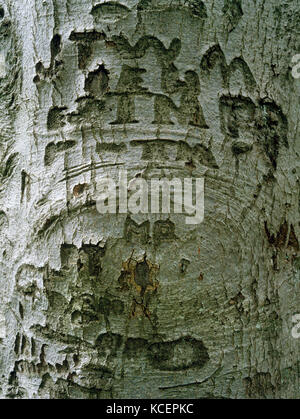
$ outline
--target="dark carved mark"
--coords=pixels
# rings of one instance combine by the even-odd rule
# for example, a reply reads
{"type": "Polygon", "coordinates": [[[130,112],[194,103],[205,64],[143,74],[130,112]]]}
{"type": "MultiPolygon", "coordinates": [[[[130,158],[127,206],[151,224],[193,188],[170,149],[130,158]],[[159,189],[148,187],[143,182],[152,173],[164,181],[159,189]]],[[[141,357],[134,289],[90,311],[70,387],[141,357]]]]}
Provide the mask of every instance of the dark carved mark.
{"type": "Polygon", "coordinates": [[[128,291],[129,289],[128,280],[127,282],[128,276],[128,271],[125,269],[123,269],[118,279],[118,282],[120,286],[121,291],[128,291]]]}
{"type": "Polygon", "coordinates": [[[99,312],[103,314],[107,317],[112,313],[116,315],[120,315],[123,314],[124,310],[124,304],[121,300],[115,299],[113,300],[105,297],[101,297],[99,300],[99,312]]]}
{"type": "Polygon", "coordinates": [[[40,236],[47,232],[50,228],[54,226],[60,219],[58,216],[52,216],[48,218],[42,226],[39,231],[38,234],[40,236]]]}
{"type": "Polygon", "coordinates": [[[201,60],[200,67],[202,77],[208,78],[213,69],[218,65],[220,69],[220,71],[222,78],[222,88],[229,89],[230,85],[230,81],[234,74],[238,71],[243,79],[244,85],[247,90],[251,92],[256,86],[255,80],[247,63],[240,57],[235,58],[228,66],[226,61],[225,56],[220,46],[217,44],[208,49],[204,55],[201,60]]]}
{"type": "Polygon", "coordinates": [[[211,150],[204,146],[205,145],[198,144],[192,147],[185,141],[178,141],[163,139],[156,139],[152,140],[134,140],[130,142],[130,145],[134,147],[141,146],[143,149],[142,160],[152,161],[159,160],[168,161],[170,158],[170,154],[167,148],[168,147],[172,146],[176,147],[176,161],[186,162],[192,165],[194,161],[208,167],[217,169],[218,167],[215,158],[212,153],[211,150]]]}
{"type": "Polygon", "coordinates": [[[54,161],[57,155],[58,154],[62,152],[66,151],[72,148],[76,145],[76,142],[71,140],[67,140],[69,141],[55,143],[51,143],[47,145],[45,151],[44,162],[45,166],[47,166],[51,165],[54,161]]]}
{"type": "Polygon", "coordinates": [[[91,58],[92,54],[92,49],[91,44],[87,43],[79,43],[78,46],[78,66],[80,70],[82,70],[86,68],[88,66],[90,58],[91,58]]]}
{"type": "Polygon", "coordinates": [[[164,85],[164,90],[168,93],[173,93],[177,91],[181,91],[180,105],[177,107],[169,97],[162,95],[155,95],[154,112],[155,117],[153,122],[156,124],[174,124],[171,119],[171,115],[174,114],[181,125],[191,125],[206,129],[208,128],[203,113],[202,108],[198,100],[198,96],[200,93],[200,84],[198,76],[195,72],[191,71],[185,72],[185,80],[176,85],[170,85],[169,82],[168,76],[165,77],[165,81],[168,81],[168,85],[164,85]]]}
{"type": "Polygon", "coordinates": [[[93,7],[91,13],[96,22],[101,21],[112,21],[120,19],[127,16],[130,10],[124,5],[117,2],[111,1],[109,1],[102,4],[99,4],[93,7]]]}
{"type": "Polygon", "coordinates": [[[89,42],[105,40],[106,39],[106,35],[102,32],[98,32],[94,30],[91,31],[79,32],[72,31],[69,38],[72,42],[89,42]]]}
{"type": "Polygon", "coordinates": [[[248,91],[252,91],[256,86],[256,82],[247,64],[242,58],[236,57],[230,64],[227,69],[228,73],[228,81],[229,83],[230,79],[234,74],[234,73],[238,71],[239,73],[243,78],[243,80],[244,84],[248,91]]]}
{"type": "Polygon", "coordinates": [[[115,299],[113,300],[112,300],[110,305],[110,309],[115,315],[119,315],[123,314],[124,310],[124,304],[121,300],[115,299]]]}
{"type": "Polygon", "coordinates": [[[133,59],[138,59],[143,57],[146,53],[149,48],[153,48],[161,64],[164,64],[165,62],[172,63],[178,56],[181,50],[181,41],[177,38],[173,39],[168,50],[164,45],[158,38],[151,36],[145,36],[139,39],[135,45],[131,46],[128,40],[123,36],[114,36],[112,40],[114,41],[119,52],[125,52],[128,58],[133,59]]]}
{"type": "Polygon", "coordinates": [[[31,338],[31,356],[35,356],[36,352],[36,344],[34,338],[31,338]]]}
{"type": "Polygon", "coordinates": [[[20,335],[18,332],[15,339],[14,350],[14,351],[16,354],[17,355],[19,354],[20,344],[20,335]]]}
{"type": "Polygon", "coordinates": [[[193,149],[187,142],[183,141],[179,141],[177,144],[177,153],[176,160],[179,161],[185,161],[189,163],[189,164],[193,164],[195,156],[193,149]]]}
{"type": "Polygon", "coordinates": [[[103,99],[98,100],[90,97],[81,97],[76,100],[77,104],[78,102],[78,107],[76,111],[68,115],[68,120],[71,124],[74,120],[79,123],[88,120],[90,124],[96,125],[94,124],[99,124],[101,114],[105,107],[105,103],[103,99]]]}
{"type": "Polygon", "coordinates": [[[173,124],[171,117],[173,113],[181,125],[191,125],[198,126],[202,128],[208,128],[198,98],[200,91],[200,83],[197,73],[193,71],[186,71],[184,80],[180,80],[179,76],[179,72],[173,62],[178,56],[181,50],[181,41],[178,39],[173,39],[168,50],[158,38],[151,36],[145,36],[139,39],[135,45],[131,46],[127,39],[123,36],[114,36],[113,40],[118,51],[128,58],[135,59],[143,58],[149,48],[153,49],[161,70],[161,87],[165,95],[148,92],[147,89],[141,86],[143,79],[139,76],[146,71],[139,68],[132,68],[125,64],[122,68],[120,79],[116,91],[111,93],[115,95],[122,94],[119,98],[117,120],[113,123],[134,123],[138,122],[135,117],[135,96],[141,95],[154,96],[154,111],[155,115],[153,124],[173,124]],[[175,93],[181,93],[180,105],[176,106],[172,99],[168,96],[175,93]]]}
{"type": "Polygon", "coordinates": [[[138,356],[142,357],[146,352],[147,348],[149,344],[147,340],[140,338],[128,338],[126,341],[124,348],[124,354],[128,361],[129,360],[135,360],[138,356]]]}
{"type": "Polygon", "coordinates": [[[30,176],[23,170],[22,169],[21,176],[21,204],[23,201],[25,192],[26,190],[26,196],[28,201],[30,198],[30,176]]]}
{"type": "Polygon", "coordinates": [[[64,107],[54,107],[49,110],[47,118],[47,126],[48,130],[56,130],[63,127],[65,124],[64,117],[65,119],[65,115],[64,111],[68,108],[64,107]]]}
{"type": "Polygon", "coordinates": [[[185,4],[189,9],[192,13],[192,15],[198,18],[205,19],[207,18],[207,10],[205,4],[200,0],[185,0],[185,4]]]}
{"type": "Polygon", "coordinates": [[[200,67],[201,72],[203,76],[208,77],[210,73],[214,68],[218,63],[220,67],[223,80],[223,87],[227,88],[228,84],[227,69],[227,65],[224,53],[219,45],[215,45],[210,48],[207,51],[204,55],[201,60],[200,67]]]}
{"type": "Polygon", "coordinates": [[[224,5],[222,10],[227,19],[226,22],[227,23],[226,27],[230,33],[236,27],[243,15],[243,11],[241,5],[241,0],[224,0],[224,5]]]}
{"type": "Polygon", "coordinates": [[[105,356],[110,358],[115,356],[116,355],[118,350],[121,346],[122,340],[122,336],[118,334],[110,333],[106,333],[104,334],[100,334],[95,343],[95,345],[98,350],[99,355],[105,355],[105,356]]]}
{"type": "Polygon", "coordinates": [[[22,336],[21,349],[21,354],[23,354],[26,348],[27,344],[27,339],[25,335],[22,336]]]}
{"type": "Polygon", "coordinates": [[[79,69],[83,70],[88,66],[93,50],[93,42],[105,40],[107,36],[103,33],[92,30],[93,31],[77,32],[73,31],[70,35],[69,39],[73,42],[76,42],[78,47],[78,65],[79,69]]]}
{"type": "Polygon", "coordinates": [[[299,243],[296,235],[294,230],[294,226],[292,225],[291,224],[290,230],[290,234],[289,238],[288,245],[289,246],[293,248],[297,251],[299,251],[299,243]]]}
{"type": "Polygon", "coordinates": [[[140,11],[147,10],[148,8],[153,7],[152,2],[152,0],[140,0],[137,5],[137,10],[140,11]]]}
{"type": "Polygon", "coordinates": [[[40,357],[39,355],[40,362],[42,365],[46,365],[46,361],[45,348],[48,346],[45,344],[43,344],[41,348],[40,357]]]}
{"type": "Polygon", "coordinates": [[[232,153],[236,156],[246,153],[252,150],[253,148],[253,146],[248,144],[241,141],[237,141],[232,144],[232,153]]]}
{"type": "Polygon", "coordinates": [[[129,217],[126,218],[125,224],[124,235],[126,239],[128,242],[146,244],[149,240],[149,235],[150,225],[149,221],[145,221],[145,222],[139,225],[129,217]]]}
{"type": "Polygon", "coordinates": [[[19,313],[22,320],[24,316],[24,310],[23,306],[19,301],[19,313]]]}
{"type": "Polygon", "coordinates": [[[101,260],[104,255],[105,251],[105,249],[98,247],[100,246],[89,244],[83,244],[81,249],[79,251],[79,257],[81,257],[82,253],[83,253],[88,256],[88,266],[87,264],[88,271],[90,276],[93,276],[98,277],[102,270],[101,260]]]}
{"type": "Polygon", "coordinates": [[[173,101],[168,97],[163,95],[158,95],[155,97],[154,108],[154,119],[153,123],[155,124],[162,125],[174,125],[174,123],[171,118],[171,112],[176,113],[177,109],[177,108],[173,101]]]}
{"type": "Polygon", "coordinates": [[[198,75],[193,71],[187,71],[185,74],[185,84],[182,90],[182,95],[180,101],[180,106],[179,111],[180,113],[178,117],[179,121],[182,119],[181,122],[182,125],[186,123],[194,126],[198,126],[202,128],[208,128],[208,127],[205,121],[202,109],[198,100],[198,96],[201,92],[200,87],[200,83],[198,75]]]}
{"type": "Polygon", "coordinates": [[[56,369],[59,374],[68,372],[69,370],[69,364],[67,360],[64,360],[62,364],[56,363],[55,368],[56,366],[56,369]]]}
{"type": "Polygon", "coordinates": [[[51,58],[53,62],[56,57],[61,51],[61,37],[59,34],[55,34],[51,41],[50,47],[51,53],[51,58]]]}
{"type": "Polygon", "coordinates": [[[105,69],[104,65],[100,65],[95,71],[89,73],[89,74],[85,82],[85,91],[86,91],[93,97],[101,97],[106,93],[108,89],[109,77],[109,71],[105,69]]]}
{"type": "Polygon", "coordinates": [[[98,309],[95,297],[96,296],[87,293],[81,294],[81,313],[80,311],[82,323],[87,324],[93,321],[97,321],[98,319],[98,309]]]}
{"type": "Polygon", "coordinates": [[[109,316],[110,312],[110,308],[111,301],[106,298],[100,298],[99,301],[99,309],[100,313],[106,315],[104,316],[109,316]]]}
{"type": "Polygon", "coordinates": [[[215,158],[212,153],[211,150],[204,146],[200,144],[197,144],[192,150],[192,158],[197,161],[201,164],[208,167],[212,168],[217,169],[219,168],[216,162],[215,158]]]}
{"type": "Polygon", "coordinates": [[[100,154],[101,155],[106,152],[116,153],[116,154],[125,152],[127,149],[125,144],[123,143],[118,144],[114,143],[100,143],[98,142],[96,146],[96,152],[100,154]]]}
{"type": "Polygon", "coordinates": [[[18,380],[16,372],[16,367],[17,363],[15,363],[15,368],[14,370],[10,372],[8,383],[9,385],[13,386],[17,386],[18,384],[18,380]]]}
{"type": "Polygon", "coordinates": [[[281,247],[285,245],[286,243],[288,231],[288,225],[286,221],[281,225],[279,230],[277,234],[271,234],[269,231],[266,220],[265,223],[265,231],[268,238],[269,243],[275,246],[276,247],[281,247]]]}
{"type": "Polygon", "coordinates": [[[180,267],[180,272],[181,274],[185,274],[189,265],[190,265],[190,261],[184,258],[182,260],[181,258],[180,267]]]}
{"type": "Polygon", "coordinates": [[[175,230],[175,225],[172,221],[168,220],[162,221],[164,220],[159,220],[161,221],[157,221],[154,223],[153,234],[154,243],[159,244],[166,242],[172,241],[176,239],[175,230]]]}
{"type": "Polygon", "coordinates": [[[153,161],[161,160],[165,161],[169,160],[169,154],[166,149],[166,145],[173,145],[177,142],[170,140],[164,140],[156,139],[154,140],[135,140],[131,141],[130,145],[134,147],[142,146],[143,150],[142,155],[142,160],[153,161]]]}
{"type": "Polygon", "coordinates": [[[49,301],[48,316],[57,322],[66,319],[74,324],[83,326],[95,321],[99,321],[99,313],[100,315],[98,300],[95,295],[96,283],[99,280],[102,269],[101,260],[106,250],[96,245],[88,244],[83,244],[79,251],[74,245],[65,244],[61,246],[61,269],[59,272],[50,270],[45,277],[45,283],[46,293],[49,301]],[[59,286],[63,281],[70,290],[76,290],[76,292],[72,292],[72,297],[70,301],[65,298],[59,286]],[[80,288],[76,288],[76,284],[82,284],[80,288]]]}
{"type": "Polygon", "coordinates": [[[209,360],[209,356],[207,350],[202,341],[189,337],[185,337],[172,342],[167,342],[155,343],[151,345],[148,350],[149,352],[149,358],[154,368],[164,371],[164,370],[175,371],[180,371],[192,368],[202,368],[209,360]]]}
{"type": "Polygon", "coordinates": [[[134,360],[137,356],[146,358],[152,365],[156,369],[163,371],[183,371],[192,368],[202,368],[210,359],[206,348],[202,341],[191,337],[184,337],[177,340],[168,342],[158,342],[150,344],[147,340],[139,338],[131,338],[127,339],[124,348],[124,354],[127,360],[134,360]]]}
{"type": "Polygon", "coordinates": [[[255,105],[251,99],[246,97],[239,96],[235,97],[229,96],[222,96],[220,99],[220,105],[221,127],[223,132],[233,138],[239,138],[241,132],[246,132],[253,131],[254,122],[255,118],[255,112],[256,110],[255,105]]]}
{"type": "Polygon", "coordinates": [[[10,155],[4,164],[0,166],[0,172],[2,176],[3,179],[8,178],[10,177],[13,172],[14,169],[17,164],[18,160],[18,153],[14,153],[10,155]]]}
{"type": "MultiPolygon", "coordinates": [[[[177,122],[182,125],[190,125],[205,129],[208,128],[198,99],[200,92],[200,82],[197,73],[191,70],[185,73],[184,80],[180,79],[179,72],[174,63],[181,50],[181,41],[175,37],[168,48],[157,38],[153,36],[145,36],[139,39],[135,45],[131,45],[124,35],[112,37],[109,42],[124,58],[135,59],[142,58],[151,47],[156,56],[161,72],[161,87],[164,94],[152,93],[142,85],[144,81],[142,77],[146,70],[138,67],[132,67],[126,64],[122,66],[120,77],[115,91],[109,91],[108,84],[108,72],[102,64],[96,71],[90,73],[85,83],[85,89],[90,96],[82,99],[82,107],[67,117],[71,123],[74,118],[87,119],[92,123],[96,122],[97,118],[105,106],[104,99],[108,96],[117,98],[117,111],[116,120],[110,124],[139,123],[136,113],[136,97],[142,96],[150,99],[154,98],[154,124],[174,124],[172,117],[176,118],[177,122]],[[97,115],[91,119],[91,99],[98,96],[102,98],[97,115]],[[180,94],[180,102],[177,106],[169,95],[180,94]],[[90,101],[89,109],[83,110],[84,102],[90,101]]],[[[86,68],[92,53],[92,46],[84,41],[85,36],[72,33],[70,39],[78,41],[79,68],[86,68]]],[[[64,117],[57,125],[58,127],[64,123],[64,117]]]]}
{"type": "Polygon", "coordinates": [[[293,225],[290,225],[290,232],[287,221],[285,221],[280,227],[278,232],[276,233],[278,234],[271,234],[268,228],[267,223],[266,221],[265,224],[265,230],[269,243],[277,248],[280,248],[285,246],[290,247],[291,247],[297,251],[299,251],[299,243],[295,233],[293,225]]]}
{"type": "Polygon", "coordinates": [[[143,297],[148,286],[148,285],[153,286],[153,283],[150,277],[150,269],[147,262],[145,257],[144,261],[137,263],[135,270],[135,274],[134,279],[137,285],[141,286],[141,296],[143,297]]]}
{"type": "Polygon", "coordinates": [[[280,148],[282,145],[288,148],[287,134],[288,130],[288,122],[280,107],[273,102],[264,100],[260,102],[260,110],[256,125],[258,137],[258,140],[263,147],[265,152],[269,158],[274,169],[277,169],[277,160],[280,148]]]}
{"type": "Polygon", "coordinates": [[[82,195],[85,190],[87,186],[87,184],[77,184],[79,185],[75,185],[73,189],[73,195],[77,198],[82,195]]]}
{"type": "Polygon", "coordinates": [[[135,117],[135,104],[134,95],[145,92],[148,90],[140,85],[144,80],[140,77],[146,70],[135,67],[131,67],[127,65],[123,65],[118,83],[117,85],[116,92],[121,94],[118,99],[117,118],[112,124],[138,123],[135,117]]]}
{"type": "Polygon", "coordinates": [[[36,68],[36,72],[38,73],[42,73],[42,72],[44,68],[42,62],[38,62],[35,67],[36,68]]]}
{"type": "Polygon", "coordinates": [[[52,39],[50,43],[50,47],[51,59],[49,68],[45,68],[42,62],[38,62],[36,65],[36,75],[33,80],[38,86],[41,80],[50,79],[55,75],[57,75],[59,69],[63,63],[61,60],[57,59],[62,50],[61,39],[61,35],[55,34],[52,39]]]}
{"type": "MultiPolygon", "coordinates": [[[[257,105],[248,97],[239,96],[235,97],[229,96],[222,96],[220,99],[221,128],[225,135],[235,139],[243,137],[244,134],[249,134],[256,138],[258,142],[263,148],[274,169],[276,169],[279,152],[281,145],[288,147],[287,137],[288,125],[287,120],[280,108],[274,102],[262,101],[257,105]]],[[[250,151],[253,147],[241,141],[235,141],[232,146],[232,152],[236,155],[250,151]]]]}
{"type": "MultiPolygon", "coordinates": [[[[81,308],[80,306],[80,311],[76,310],[72,312],[71,319],[72,323],[77,324],[87,324],[93,321],[97,321],[98,319],[98,313],[96,302],[94,296],[93,296],[89,294],[81,294],[80,298],[81,308]]],[[[75,298],[72,302],[74,305],[79,302],[75,298]]]]}

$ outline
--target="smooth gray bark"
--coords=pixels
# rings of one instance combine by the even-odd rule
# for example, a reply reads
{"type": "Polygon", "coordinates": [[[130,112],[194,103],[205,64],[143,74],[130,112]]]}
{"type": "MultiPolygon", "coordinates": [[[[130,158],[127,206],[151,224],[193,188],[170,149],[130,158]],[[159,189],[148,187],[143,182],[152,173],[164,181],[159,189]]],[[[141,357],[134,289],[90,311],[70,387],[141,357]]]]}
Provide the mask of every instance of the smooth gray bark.
{"type": "Polygon", "coordinates": [[[300,398],[300,340],[292,337],[293,315],[300,312],[299,283],[299,104],[300,82],[292,77],[292,57],[299,52],[299,2],[268,0],[124,0],[117,2],[85,0],[4,0],[0,9],[0,77],[0,173],[1,177],[0,198],[1,273],[0,280],[0,395],[4,398],[300,398]],[[205,178],[205,219],[201,225],[187,226],[182,215],[100,215],[96,209],[96,182],[108,173],[117,178],[120,167],[129,169],[130,177],[205,178]]]}

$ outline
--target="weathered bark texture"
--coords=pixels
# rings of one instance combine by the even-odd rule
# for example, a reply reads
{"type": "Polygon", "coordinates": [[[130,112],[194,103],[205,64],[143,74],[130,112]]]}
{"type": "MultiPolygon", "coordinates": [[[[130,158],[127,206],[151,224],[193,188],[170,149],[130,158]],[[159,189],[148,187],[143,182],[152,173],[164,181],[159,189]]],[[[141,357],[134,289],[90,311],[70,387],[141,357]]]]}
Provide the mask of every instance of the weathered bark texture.
{"type": "Polygon", "coordinates": [[[1,178],[0,201],[1,266],[0,291],[0,395],[5,398],[187,398],[291,398],[300,396],[300,341],[291,336],[293,314],[300,312],[299,265],[299,104],[300,82],[291,76],[291,57],[299,52],[299,0],[121,0],[117,2],[90,0],[2,0],[0,10],[0,50],[5,66],[1,69],[0,90],[0,174],[1,178]],[[99,215],[95,205],[95,183],[107,173],[117,177],[120,167],[127,168],[131,177],[205,177],[205,220],[201,225],[187,226],[182,215],[99,215]]]}

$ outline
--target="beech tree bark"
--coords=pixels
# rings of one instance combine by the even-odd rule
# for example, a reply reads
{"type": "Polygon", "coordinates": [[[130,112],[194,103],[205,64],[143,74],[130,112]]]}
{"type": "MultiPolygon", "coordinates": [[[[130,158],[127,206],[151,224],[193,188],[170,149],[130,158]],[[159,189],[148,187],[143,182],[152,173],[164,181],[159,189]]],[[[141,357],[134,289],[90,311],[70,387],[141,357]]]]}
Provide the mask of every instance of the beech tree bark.
{"type": "Polygon", "coordinates": [[[300,312],[299,275],[299,104],[300,82],[292,76],[292,57],[299,52],[299,4],[297,0],[122,0],[116,1],[84,0],[2,0],[0,10],[0,154],[0,233],[1,237],[0,318],[0,393],[2,398],[300,398],[300,342],[291,335],[293,316],[300,312]],[[117,179],[120,168],[127,169],[130,179],[134,177],[205,178],[205,219],[200,225],[186,225],[181,214],[99,214],[96,209],[96,182],[107,174],[117,179]]]}

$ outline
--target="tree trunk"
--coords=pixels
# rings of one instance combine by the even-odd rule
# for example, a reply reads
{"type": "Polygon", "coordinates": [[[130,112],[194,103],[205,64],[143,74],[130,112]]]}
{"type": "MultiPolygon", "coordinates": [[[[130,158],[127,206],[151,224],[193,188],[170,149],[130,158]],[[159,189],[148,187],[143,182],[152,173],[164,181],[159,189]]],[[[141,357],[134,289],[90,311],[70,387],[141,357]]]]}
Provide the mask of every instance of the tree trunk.
{"type": "Polygon", "coordinates": [[[0,395],[6,398],[299,398],[300,342],[292,333],[294,315],[300,312],[299,275],[299,105],[300,81],[292,76],[292,57],[299,52],[299,1],[253,0],[122,0],[115,2],[88,0],[3,0],[0,9],[0,88],[1,152],[0,227],[1,240],[0,373],[0,395]],[[188,225],[182,214],[100,214],[97,210],[97,182],[108,175],[117,180],[121,169],[127,170],[129,179],[178,178],[205,178],[205,218],[200,225],[188,225]]]}

